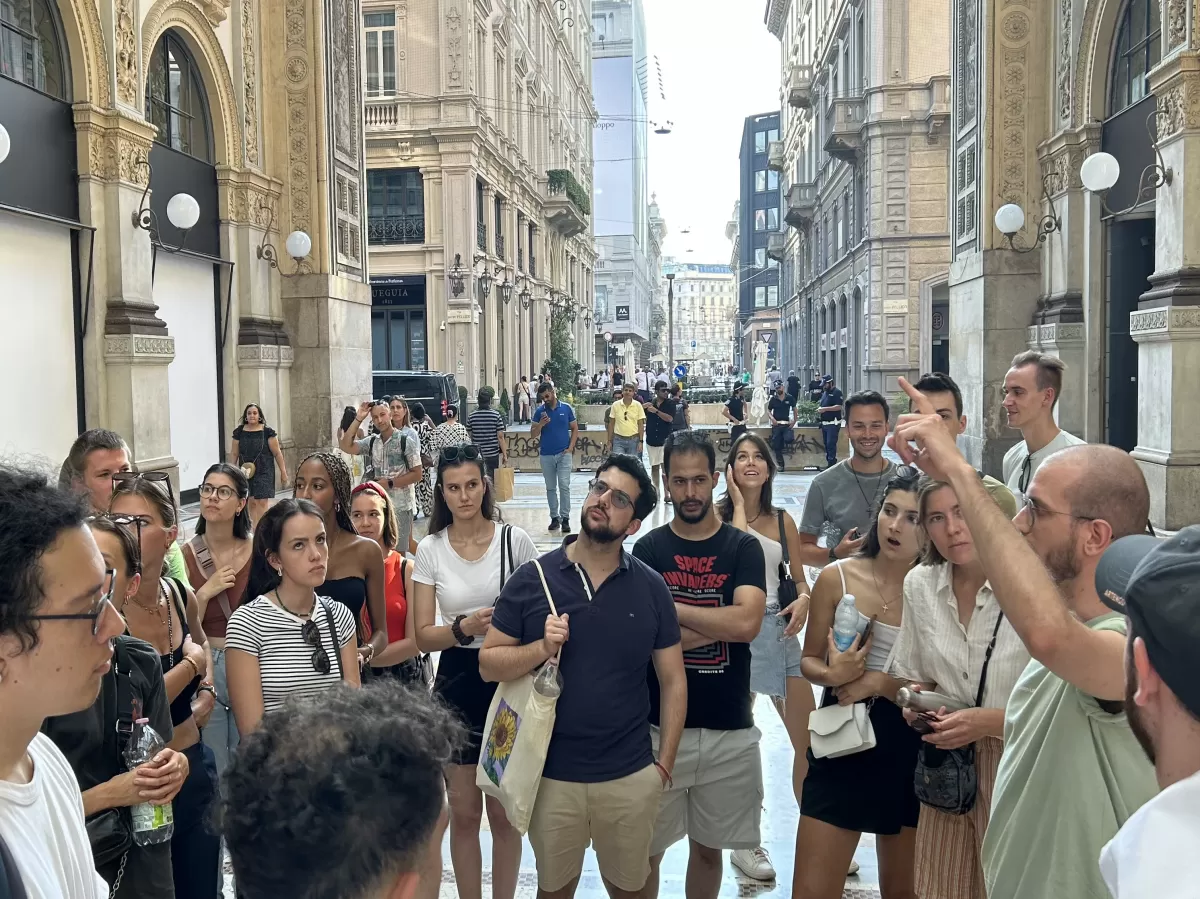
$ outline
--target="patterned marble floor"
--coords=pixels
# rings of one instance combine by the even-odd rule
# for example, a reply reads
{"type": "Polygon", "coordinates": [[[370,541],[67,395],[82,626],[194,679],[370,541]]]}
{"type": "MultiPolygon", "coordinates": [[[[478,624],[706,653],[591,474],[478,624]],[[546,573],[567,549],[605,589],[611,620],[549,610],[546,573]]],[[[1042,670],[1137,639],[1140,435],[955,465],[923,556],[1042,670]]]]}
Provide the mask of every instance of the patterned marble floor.
{"type": "MultiPolygon", "coordinates": [[[[765,795],[762,823],[763,846],[767,849],[779,874],[775,882],[761,883],[750,880],[732,868],[727,858],[720,893],[720,897],[790,896],[794,855],[794,844],[798,813],[791,787],[792,751],[785,729],[770,703],[760,698],[755,708],[756,722],[763,734],[762,749],[765,795]]],[[[500,505],[505,521],[524,528],[543,552],[557,547],[562,537],[547,530],[548,518],[544,484],[539,474],[516,474],[513,499],[500,505]]],[[[847,879],[844,899],[879,899],[878,878],[873,836],[864,834],[855,857],[861,867],[859,875],[847,879]]],[[[669,849],[664,859],[660,895],[664,899],[683,899],[687,859],[686,841],[669,849]]],[[[798,518],[814,472],[781,474],[777,481],[774,501],[798,518]]],[[[600,879],[593,852],[589,851],[577,895],[578,899],[605,899],[607,895],[600,879]]],[[[533,852],[526,840],[516,899],[534,899],[537,894],[533,852]]],[[[577,471],[572,477],[572,519],[577,523],[591,473],[577,471]]],[[[448,834],[443,844],[444,869],[441,899],[456,899],[458,892],[450,863],[448,834]]],[[[671,519],[670,505],[661,503],[643,528],[657,527],[671,519]]],[[[485,816],[480,837],[485,860],[490,857],[490,836],[485,816]]],[[[414,525],[414,534],[418,539],[426,533],[427,521],[419,519],[414,525]]],[[[484,897],[491,897],[490,873],[485,862],[484,897]]],[[[233,891],[227,886],[226,895],[232,899],[233,891]]]]}

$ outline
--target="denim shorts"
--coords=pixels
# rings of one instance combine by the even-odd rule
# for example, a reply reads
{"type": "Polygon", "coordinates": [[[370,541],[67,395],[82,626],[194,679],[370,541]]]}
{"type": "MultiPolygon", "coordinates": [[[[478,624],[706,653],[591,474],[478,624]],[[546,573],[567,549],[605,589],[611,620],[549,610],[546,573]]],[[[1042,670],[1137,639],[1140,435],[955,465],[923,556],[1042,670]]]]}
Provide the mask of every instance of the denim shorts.
{"type": "Polygon", "coordinates": [[[764,617],[761,629],[751,644],[751,664],[750,687],[752,693],[782,697],[786,695],[786,677],[801,677],[801,665],[802,649],[798,636],[784,638],[786,620],[777,616],[777,611],[769,609],[764,617]]]}

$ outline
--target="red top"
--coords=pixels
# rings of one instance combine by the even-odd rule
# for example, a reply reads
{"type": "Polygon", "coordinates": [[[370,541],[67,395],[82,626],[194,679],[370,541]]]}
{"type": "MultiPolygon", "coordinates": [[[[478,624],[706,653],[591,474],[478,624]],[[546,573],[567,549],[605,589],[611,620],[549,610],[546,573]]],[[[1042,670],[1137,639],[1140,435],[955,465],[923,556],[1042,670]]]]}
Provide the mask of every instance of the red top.
{"type": "Polygon", "coordinates": [[[411,573],[411,560],[406,561],[401,553],[392,550],[385,560],[385,599],[389,644],[405,638],[407,611],[407,601],[401,568],[411,573]]]}
{"type": "MultiPolygon", "coordinates": [[[[201,623],[206,636],[225,639],[228,622],[220,603],[215,597],[208,603],[201,623]]],[[[246,601],[245,594],[249,578],[252,560],[252,554],[241,570],[236,573],[234,586],[226,591],[231,613],[246,601]]],[[[183,555],[188,575],[188,579],[193,590],[198,591],[208,580],[201,571],[191,547],[185,543],[183,555]]]]}

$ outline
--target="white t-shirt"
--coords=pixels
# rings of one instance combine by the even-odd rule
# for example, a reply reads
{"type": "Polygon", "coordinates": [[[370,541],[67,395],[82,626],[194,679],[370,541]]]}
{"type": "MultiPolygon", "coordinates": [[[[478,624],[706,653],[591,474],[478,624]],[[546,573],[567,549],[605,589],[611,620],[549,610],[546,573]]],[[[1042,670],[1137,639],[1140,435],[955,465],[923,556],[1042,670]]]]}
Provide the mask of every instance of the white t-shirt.
{"type": "Polygon", "coordinates": [[[290,695],[316,695],[329,689],[341,679],[335,653],[356,638],[354,617],[346,606],[327,597],[319,597],[311,616],[318,629],[322,646],[329,656],[330,672],[323,675],[314,668],[312,661],[315,648],[303,640],[302,631],[305,620],[286,611],[266,596],[260,596],[236,609],[227,624],[226,649],[245,652],[256,657],[259,664],[264,714],[277,710],[290,695]],[[322,603],[330,609],[339,639],[334,643],[322,603]]]}
{"type": "Polygon", "coordinates": [[[1037,470],[1046,459],[1057,451],[1076,445],[1085,445],[1087,442],[1061,429],[1054,439],[1043,448],[1031,454],[1024,440],[1011,447],[1004,457],[1002,465],[1003,480],[1017,500],[1018,512],[1026,504],[1023,492],[1018,488],[1022,479],[1022,472],[1026,459],[1030,459],[1030,469],[1026,484],[1027,488],[1037,470]]]}
{"type": "Polygon", "coordinates": [[[96,871],[84,821],[82,796],[77,780],[65,757],[49,737],[39,732],[27,749],[34,766],[33,776],[27,785],[0,780],[0,833],[12,854],[29,899],[108,899],[108,885],[96,871]]]}
{"type": "Polygon", "coordinates": [[[1170,786],[1148,801],[1129,818],[1114,837],[1102,850],[1099,861],[1101,874],[1114,899],[1190,899],[1196,895],[1200,874],[1200,860],[1195,851],[1200,842],[1200,772],[1170,786]]]}
{"type": "MultiPolygon", "coordinates": [[[[458,615],[469,615],[480,609],[491,607],[499,595],[501,587],[500,567],[503,525],[496,523],[492,540],[485,554],[476,561],[466,561],[451,547],[447,530],[424,537],[419,543],[413,573],[413,581],[434,587],[441,623],[448,626],[458,615]]],[[[513,526],[511,530],[512,561],[506,564],[505,579],[521,565],[540,556],[533,542],[523,529],[513,526]]],[[[483,644],[483,636],[478,636],[466,648],[478,649],[483,644]]]]}

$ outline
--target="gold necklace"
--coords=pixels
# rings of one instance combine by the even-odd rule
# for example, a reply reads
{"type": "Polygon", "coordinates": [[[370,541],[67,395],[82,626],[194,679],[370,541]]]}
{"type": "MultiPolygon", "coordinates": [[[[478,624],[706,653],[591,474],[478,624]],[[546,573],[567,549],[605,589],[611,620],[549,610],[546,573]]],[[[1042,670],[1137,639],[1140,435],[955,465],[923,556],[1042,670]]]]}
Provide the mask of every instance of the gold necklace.
{"type": "Polygon", "coordinates": [[[127,598],[127,601],[132,600],[133,603],[147,613],[153,613],[158,619],[160,623],[169,623],[164,621],[162,610],[164,606],[163,587],[160,579],[155,605],[152,607],[146,605],[139,600],[135,594],[127,598]]]}
{"type": "Polygon", "coordinates": [[[892,600],[885,597],[876,575],[875,566],[875,561],[872,559],[872,564],[870,569],[874,583],[882,605],[882,612],[886,614],[890,609],[891,601],[901,601],[903,597],[903,585],[899,594],[892,600]]]}

